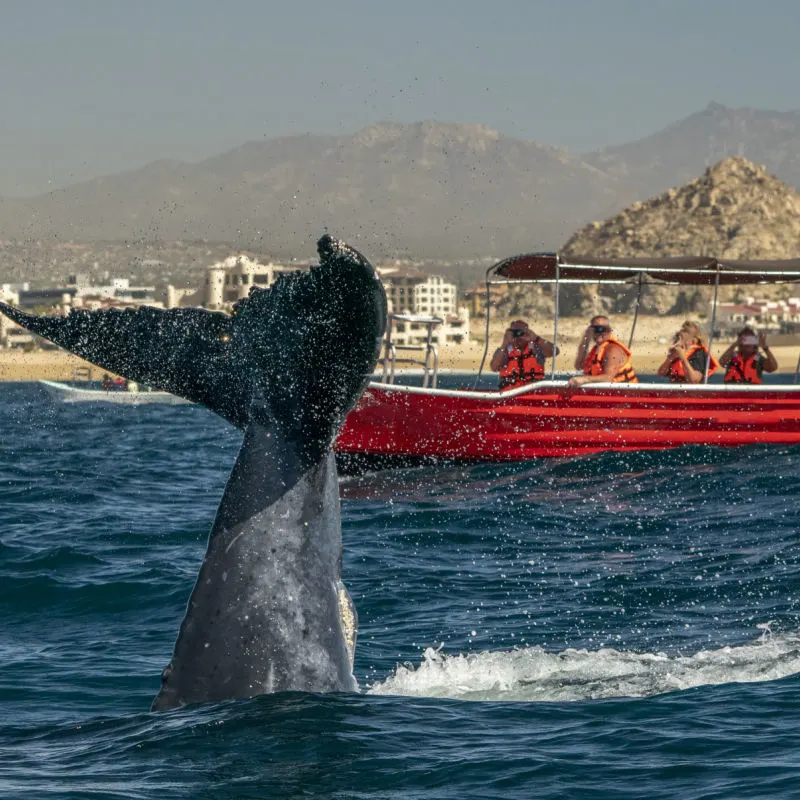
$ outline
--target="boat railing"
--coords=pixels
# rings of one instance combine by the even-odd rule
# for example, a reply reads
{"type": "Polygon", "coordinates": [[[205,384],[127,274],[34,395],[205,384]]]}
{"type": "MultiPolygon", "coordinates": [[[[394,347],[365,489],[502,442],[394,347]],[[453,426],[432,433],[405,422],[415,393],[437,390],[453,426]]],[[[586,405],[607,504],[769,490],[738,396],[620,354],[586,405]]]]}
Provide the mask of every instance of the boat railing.
{"type": "Polygon", "coordinates": [[[438,384],[439,354],[437,344],[432,340],[435,327],[443,323],[443,318],[404,314],[389,313],[387,320],[387,326],[383,344],[382,371],[381,383],[394,385],[396,377],[396,367],[398,363],[413,365],[422,367],[422,388],[436,388],[438,384]],[[392,340],[396,333],[397,324],[409,325],[409,330],[403,329],[402,333],[404,337],[410,330],[410,326],[424,326],[425,330],[423,343],[401,343],[392,340]],[[424,353],[423,358],[398,358],[398,351],[424,353]]]}

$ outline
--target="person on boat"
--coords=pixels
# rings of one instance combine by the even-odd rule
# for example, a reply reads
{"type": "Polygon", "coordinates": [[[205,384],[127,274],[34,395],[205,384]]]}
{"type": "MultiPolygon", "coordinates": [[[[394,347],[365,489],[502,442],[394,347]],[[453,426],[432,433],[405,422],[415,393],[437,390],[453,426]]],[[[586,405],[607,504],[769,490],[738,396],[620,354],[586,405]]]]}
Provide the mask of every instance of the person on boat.
{"type": "Polygon", "coordinates": [[[720,356],[720,364],[727,369],[723,379],[725,383],[740,383],[761,384],[763,372],[773,373],[778,369],[778,362],[768,346],[766,333],[757,334],[753,328],[746,326],[739,333],[736,341],[720,356]]]}
{"type": "Polygon", "coordinates": [[[493,354],[490,364],[492,370],[499,373],[499,388],[503,390],[543,379],[545,374],[545,360],[554,356],[558,351],[553,344],[539,336],[522,320],[515,320],[505,332],[501,346],[493,354]]]}
{"type": "Polygon", "coordinates": [[[101,388],[106,391],[112,390],[113,386],[113,380],[108,373],[104,373],[102,379],[101,384],[101,388]]]}
{"type": "Polygon", "coordinates": [[[675,335],[671,346],[664,361],[658,369],[658,375],[662,377],[668,377],[671,382],[686,382],[695,384],[703,382],[708,362],[708,376],[712,375],[719,367],[719,363],[709,351],[706,339],[699,324],[694,321],[686,320],[675,335]]]}
{"type": "Polygon", "coordinates": [[[575,362],[575,369],[582,370],[583,374],[570,379],[568,385],[575,387],[594,382],[619,382],[638,383],[638,379],[632,365],[630,349],[614,337],[609,319],[603,315],[598,315],[592,318],[579,345],[575,362]]]}

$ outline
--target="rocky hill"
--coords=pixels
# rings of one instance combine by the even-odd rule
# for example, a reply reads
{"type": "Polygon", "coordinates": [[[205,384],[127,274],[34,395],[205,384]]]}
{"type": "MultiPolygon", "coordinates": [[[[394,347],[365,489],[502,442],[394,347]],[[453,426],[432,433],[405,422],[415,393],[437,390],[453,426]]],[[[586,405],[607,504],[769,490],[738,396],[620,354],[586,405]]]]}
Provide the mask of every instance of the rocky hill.
{"type": "MultiPolygon", "coordinates": [[[[589,223],[574,234],[561,250],[562,255],[604,258],[703,255],[741,259],[779,259],[800,257],[800,193],[768,173],[765,168],[740,157],[730,157],[709,168],[698,178],[644,202],[637,202],[605,221],[589,223]]],[[[565,288],[562,310],[566,313],[624,312],[630,310],[634,299],[634,291],[620,291],[618,287],[585,286],[565,288]]],[[[678,291],[673,287],[649,287],[644,298],[644,311],[680,313],[705,310],[708,302],[707,291],[678,291]]],[[[518,306],[524,305],[521,292],[509,297],[509,302],[518,306]]],[[[544,293],[533,305],[547,304],[549,297],[544,293]]]]}
{"type": "Polygon", "coordinates": [[[573,235],[562,249],[564,255],[589,254],[598,257],[709,255],[734,259],[794,258],[800,256],[800,193],[767,172],[765,167],[754,164],[742,157],[730,157],[709,168],[698,178],[644,202],[637,202],[604,222],[592,222],[573,235]]]}

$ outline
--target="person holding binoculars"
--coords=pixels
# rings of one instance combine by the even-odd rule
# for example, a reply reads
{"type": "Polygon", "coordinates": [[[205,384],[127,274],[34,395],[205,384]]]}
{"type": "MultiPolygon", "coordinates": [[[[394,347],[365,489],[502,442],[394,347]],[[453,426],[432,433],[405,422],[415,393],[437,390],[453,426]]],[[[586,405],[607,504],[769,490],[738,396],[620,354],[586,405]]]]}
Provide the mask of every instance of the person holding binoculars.
{"type": "Polygon", "coordinates": [[[491,370],[499,373],[499,386],[500,390],[512,388],[543,379],[545,374],[544,366],[546,358],[552,358],[558,351],[553,344],[539,336],[522,320],[514,320],[505,332],[501,346],[494,353],[490,363],[491,370]]]}
{"type": "Polygon", "coordinates": [[[609,319],[603,315],[598,315],[592,318],[579,345],[575,362],[575,369],[581,370],[583,374],[570,379],[568,385],[574,387],[596,382],[623,382],[638,383],[638,379],[632,365],[630,349],[615,338],[609,319]]]}
{"type": "Polygon", "coordinates": [[[720,357],[719,362],[726,370],[723,380],[726,383],[738,383],[761,384],[764,371],[770,373],[778,370],[778,363],[769,346],[765,332],[758,333],[749,325],[740,330],[737,338],[720,357]]]}
{"type": "Polygon", "coordinates": [[[658,369],[657,374],[662,377],[668,377],[671,382],[700,383],[705,380],[706,372],[709,377],[719,368],[719,364],[709,350],[706,339],[698,322],[686,320],[674,336],[672,344],[664,361],[658,369]]]}

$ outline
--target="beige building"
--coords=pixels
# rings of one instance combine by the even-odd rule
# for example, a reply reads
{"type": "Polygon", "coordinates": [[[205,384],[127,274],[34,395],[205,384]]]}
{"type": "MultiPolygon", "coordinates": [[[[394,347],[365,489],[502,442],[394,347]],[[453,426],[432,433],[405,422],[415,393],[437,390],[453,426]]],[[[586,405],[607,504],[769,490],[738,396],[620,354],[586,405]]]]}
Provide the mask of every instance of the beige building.
{"type": "MultiPolygon", "coordinates": [[[[17,306],[19,305],[19,291],[16,286],[9,284],[0,284],[0,300],[10,305],[17,306]]],[[[28,284],[24,284],[24,288],[28,289],[28,284]]]]}
{"type": "MultiPolygon", "coordinates": [[[[485,284],[477,284],[465,292],[464,297],[472,316],[484,316],[486,312],[486,306],[487,290],[485,284]]],[[[504,285],[498,286],[494,285],[490,285],[489,290],[489,300],[490,306],[494,307],[508,295],[508,286],[504,285]]]]}
{"type": "Polygon", "coordinates": [[[189,306],[202,306],[209,309],[218,310],[229,307],[238,300],[247,297],[252,286],[267,288],[274,282],[279,274],[299,271],[299,267],[278,265],[271,262],[263,264],[245,255],[235,255],[208,267],[204,283],[200,289],[183,289],[172,286],[167,286],[166,307],[189,306]]]}
{"type": "MultiPolygon", "coordinates": [[[[34,339],[33,335],[1,313],[0,316],[0,347],[12,347],[33,345],[34,339]]],[[[9,284],[4,284],[0,286],[0,300],[14,306],[19,306],[19,293],[9,284]]]]}

